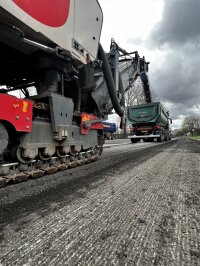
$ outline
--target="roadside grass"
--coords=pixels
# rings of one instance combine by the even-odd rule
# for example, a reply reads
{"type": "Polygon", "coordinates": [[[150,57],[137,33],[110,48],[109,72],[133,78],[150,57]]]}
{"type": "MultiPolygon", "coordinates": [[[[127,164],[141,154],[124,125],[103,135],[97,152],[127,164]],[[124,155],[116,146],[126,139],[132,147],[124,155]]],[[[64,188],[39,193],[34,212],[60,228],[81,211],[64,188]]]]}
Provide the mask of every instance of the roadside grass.
{"type": "Polygon", "coordinates": [[[200,136],[189,136],[189,138],[196,140],[200,140],[200,136]]]}

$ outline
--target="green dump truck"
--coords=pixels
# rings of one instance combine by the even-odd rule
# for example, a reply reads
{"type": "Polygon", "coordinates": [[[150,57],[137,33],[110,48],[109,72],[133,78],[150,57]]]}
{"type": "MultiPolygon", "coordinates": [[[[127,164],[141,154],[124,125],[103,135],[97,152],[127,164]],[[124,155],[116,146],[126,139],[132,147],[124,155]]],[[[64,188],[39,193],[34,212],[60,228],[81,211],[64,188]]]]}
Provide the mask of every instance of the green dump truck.
{"type": "Polygon", "coordinates": [[[167,141],[171,139],[170,135],[169,124],[173,122],[169,117],[169,113],[165,111],[161,103],[159,102],[153,102],[153,103],[138,105],[128,107],[127,116],[128,121],[129,125],[129,131],[128,138],[130,138],[132,143],[138,142],[142,139],[144,141],[154,141],[155,138],[158,142],[167,141]]]}

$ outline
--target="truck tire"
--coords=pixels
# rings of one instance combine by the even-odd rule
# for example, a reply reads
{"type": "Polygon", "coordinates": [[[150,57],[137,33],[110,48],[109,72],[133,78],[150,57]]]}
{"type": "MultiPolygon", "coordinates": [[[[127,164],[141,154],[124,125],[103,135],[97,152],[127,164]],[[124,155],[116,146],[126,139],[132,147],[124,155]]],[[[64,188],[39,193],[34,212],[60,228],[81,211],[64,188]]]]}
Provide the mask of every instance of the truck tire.
{"type": "Polygon", "coordinates": [[[168,141],[169,141],[169,135],[167,133],[165,140],[168,141]]]}
{"type": "Polygon", "coordinates": [[[131,143],[136,143],[140,141],[140,139],[137,139],[131,138],[131,143]]]}
{"type": "Polygon", "coordinates": [[[151,138],[145,138],[144,137],[143,142],[151,142],[155,139],[151,138]]]}
{"type": "Polygon", "coordinates": [[[164,135],[162,133],[159,138],[157,138],[158,143],[159,142],[163,142],[164,140],[164,135]]]}

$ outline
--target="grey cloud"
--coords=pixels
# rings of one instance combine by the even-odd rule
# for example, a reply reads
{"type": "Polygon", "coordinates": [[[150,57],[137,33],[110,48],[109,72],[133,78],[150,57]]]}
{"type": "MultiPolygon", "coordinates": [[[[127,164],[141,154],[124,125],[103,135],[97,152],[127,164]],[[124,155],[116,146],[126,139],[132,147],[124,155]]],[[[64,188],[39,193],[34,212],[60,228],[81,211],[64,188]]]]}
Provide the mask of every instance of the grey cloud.
{"type": "Polygon", "coordinates": [[[159,66],[151,68],[149,75],[150,81],[153,91],[163,104],[167,105],[173,119],[179,119],[183,116],[200,116],[200,76],[199,71],[200,61],[200,57],[192,57],[186,56],[183,58],[181,57],[181,53],[177,55],[175,52],[171,52],[165,60],[163,64],[159,66]]]}
{"type": "Polygon", "coordinates": [[[163,102],[163,104],[166,108],[166,110],[169,110],[170,112],[170,116],[173,120],[177,120],[187,116],[199,117],[199,116],[198,112],[195,112],[193,108],[186,108],[184,104],[178,103],[171,105],[170,105],[169,109],[168,107],[167,109],[168,105],[167,102],[163,102]],[[181,114],[180,112],[181,109],[181,114]]]}
{"type": "Polygon", "coordinates": [[[200,102],[200,95],[199,91],[200,85],[200,78],[198,66],[200,66],[200,57],[195,59],[188,57],[182,58],[175,53],[172,54],[166,58],[164,63],[154,70],[150,71],[150,79],[154,90],[157,96],[163,98],[168,101],[173,103],[180,102],[190,105],[197,103],[195,102],[200,102]]]}
{"type": "Polygon", "coordinates": [[[200,0],[165,0],[165,5],[162,19],[152,31],[146,43],[146,47],[150,49],[156,48],[166,52],[163,59],[161,56],[162,64],[159,65],[159,60],[150,63],[150,80],[153,90],[162,103],[169,103],[171,113],[173,118],[176,119],[189,115],[200,117],[200,74],[199,70],[200,66],[200,0]]]}
{"type": "Polygon", "coordinates": [[[198,43],[200,39],[200,14],[199,16],[200,8],[200,0],[165,0],[165,4],[163,14],[163,19],[156,26],[152,32],[150,36],[150,41],[158,45],[162,45],[166,44],[173,45],[181,45],[181,46],[185,43],[190,42],[194,42],[198,43]]]}

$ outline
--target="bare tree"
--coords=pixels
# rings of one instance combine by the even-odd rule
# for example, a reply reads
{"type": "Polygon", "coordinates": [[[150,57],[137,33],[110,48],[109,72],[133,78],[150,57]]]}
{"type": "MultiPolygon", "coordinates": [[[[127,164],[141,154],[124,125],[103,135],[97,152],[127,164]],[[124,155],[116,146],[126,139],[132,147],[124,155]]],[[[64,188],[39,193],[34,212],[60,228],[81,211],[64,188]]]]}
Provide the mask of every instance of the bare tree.
{"type": "Polygon", "coordinates": [[[128,106],[141,104],[144,103],[145,103],[145,98],[142,83],[140,78],[138,78],[131,88],[125,93],[125,108],[127,109],[128,106]]]}
{"type": "Polygon", "coordinates": [[[159,97],[157,97],[157,95],[153,92],[155,91],[151,91],[151,94],[152,102],[160,102],[161,101],[159,97]]]}
{"type": "MultiPolygon", "coordinates": [[[[143,85],[141,80],[139,76],[137,80],[136,80],[131,88],[125,92],[125,109],[124,111],[127,118],[127,111],[129,106],[137,105],[141,104],[145,104],[146,102],[143,85]]],[[[122,130],[125,138],[127,135],[127,120],[126,118],[124,122],[123,120],[122,130]]],[[[159,101],[159,98],[158,100],[154,94],[152,98],[154,102],[155,101],[159,101]]],[[[120,127],[119,130],[121,133],[120,127]]]]}
{"type": "MultiPolygon", "coordinates": [[[[141,104],[145,104],[146,103],[143,86],[140,77],[135,81],[135,82],[131,88],[127,91],[126,90],[125,97],[125,113],[127,117],[127,111],[129,106],[137,105],[141,104]]],[[[124,130],[124,134],[126,137],[127,133],[127,120],[125,120],[124,130]]]]}

